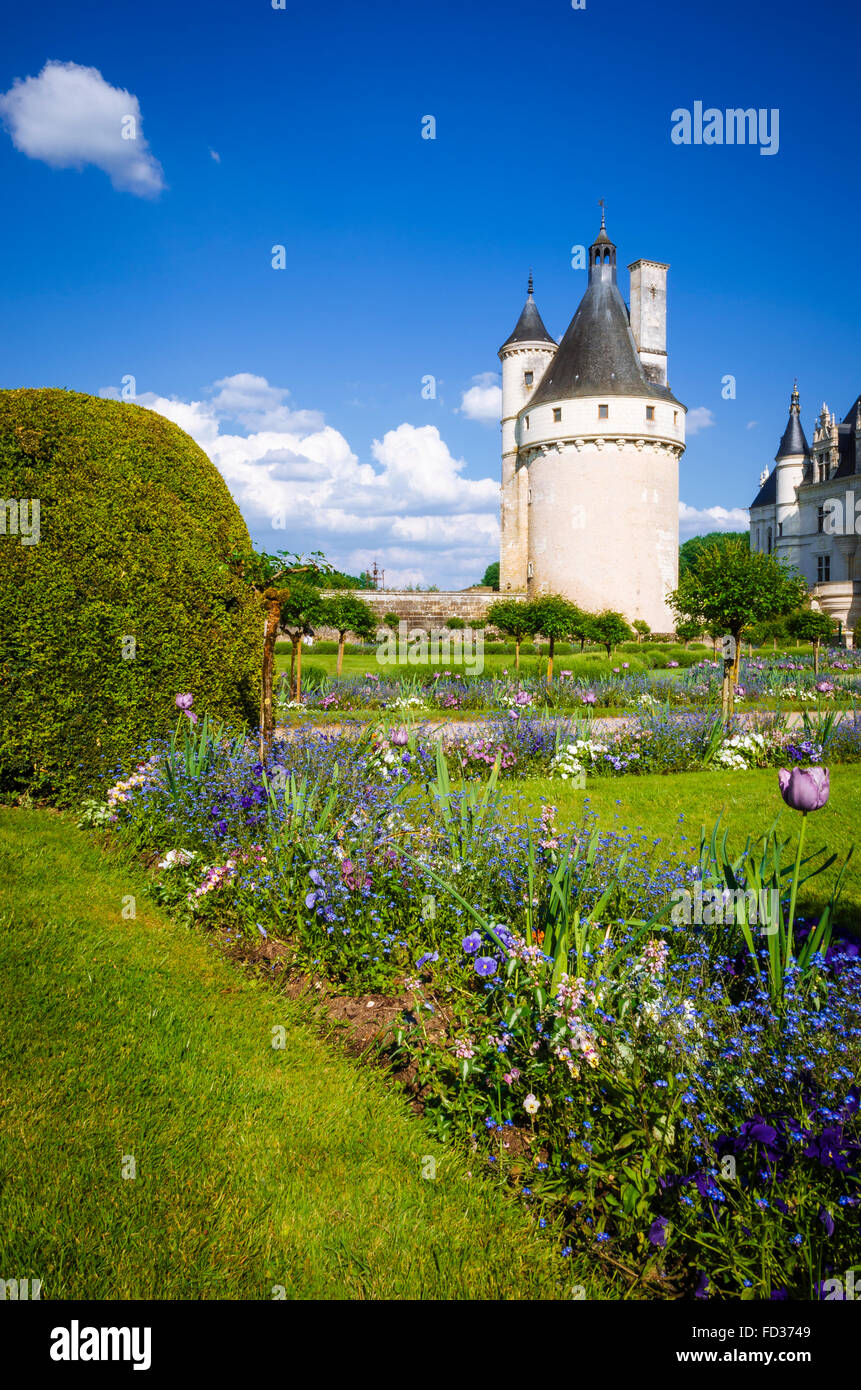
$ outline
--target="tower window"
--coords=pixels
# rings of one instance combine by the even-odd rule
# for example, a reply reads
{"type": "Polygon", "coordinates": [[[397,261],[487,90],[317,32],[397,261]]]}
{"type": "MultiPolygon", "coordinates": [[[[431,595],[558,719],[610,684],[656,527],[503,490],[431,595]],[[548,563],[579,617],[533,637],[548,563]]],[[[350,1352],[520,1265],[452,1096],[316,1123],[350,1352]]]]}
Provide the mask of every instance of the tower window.
{"type": "Polygon", "coordinates": [[[534,379],[534,375],[532,371],[526,371],[524,374],[524,382],[527,387],[532,387],[534,379]]]}
{"type": "Polygon", "coordinates": [[[647,421],[654,421],[655,417],[655,410],[654,406],[646,406],[646,417],[647,421]]]}
{"type": "Polygon", "coordinates": [[[819,534],[824,533],[825,509],[823,505],[818,506],[817,519],[817,530],[819,534]]]}
{"type": "Polygon", "coordinates": [[[607,404],[598,404],[598,419],[608,419],[609,412],[609,408],[607,404]]]}
{"type": "Polygon", "coordinates": [[[527,567],[527,578],[532,578],[534,573],[533,562],[529,560],[527,567]]]}
{"type": "Polygon", "coordinates": [[[527,414],[524,418],[525,427],[528,431],[529,425],[529,417],[527,414]]]}
{"type": "Polygon", "coordinates": [[[783,526],[784,524],[781,520],[778,524],[778,537],[782,539],[783,533],[783,526]]]}
{"type": "Polygon", "coordinates": [[[562,416],[562,412],[561,407],[557,407],[553,409],[553,420],[555,424],[561,422],[562,416]]]}
{"type": "Polygon", "coordinates": [[[830,582],[830,556],[826,555],[817,556],[817,583],[823,583],[830,582]]]}
{"type": "Polygon", "coordinates": [[[673,416],[673,421],[675,427],[678,423],[678,411],[674,409],[673,416]]]}

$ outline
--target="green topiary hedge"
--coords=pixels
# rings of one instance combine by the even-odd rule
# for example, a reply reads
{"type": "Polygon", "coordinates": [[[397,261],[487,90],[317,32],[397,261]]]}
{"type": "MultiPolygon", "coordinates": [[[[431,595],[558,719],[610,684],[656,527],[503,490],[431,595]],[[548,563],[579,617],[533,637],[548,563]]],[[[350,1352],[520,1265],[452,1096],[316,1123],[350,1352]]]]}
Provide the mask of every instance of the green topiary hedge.
{"type": "Polygon", "coordinates": [[[23,534],[0,534],[0,789],[25,789],[66,802],[125,762],[149,739],[176,723],[175,694],[192,691],[196,710],[233,721],[257,718],[263,622],[256,597],[221,567],[231,549],[249,546],[247,528],[220,474],[202,450],[176,425],[146,408],[61,389],[0,390],[0,498],[40,500],[39,543],[25,544],[23,534]]]}

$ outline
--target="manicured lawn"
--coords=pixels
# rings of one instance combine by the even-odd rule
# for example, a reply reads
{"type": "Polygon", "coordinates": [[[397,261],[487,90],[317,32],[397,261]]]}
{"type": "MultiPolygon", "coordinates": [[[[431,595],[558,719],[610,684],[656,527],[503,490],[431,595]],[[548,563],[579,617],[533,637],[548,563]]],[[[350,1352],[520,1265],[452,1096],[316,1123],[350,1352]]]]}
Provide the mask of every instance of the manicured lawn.
{"type": "MultiPolygon", "coordinates": [[[[681,853],[697,857],[701,824],[711,828],[720,813],[730,832],[729,846],[740,852],[747,834],[756,837],[765,832],[779,811],[781,828],[791,842],[783,861],[794,857],[801,815],[786,808],[780,797],[775,769],[744,771],[710,771],[588,780],[586,791],[572,789],[560,780],[530,779],[517,784],[507,801],[512,817],[536,813],[543,804],[556,804],[562,826],[580,818],[586,808],[597,817],[601,829],[640,831],[654,843],[656,858],[681,853]]],[[[799,909],[814,909],[826,900],[836,871],[853,843],[858,845],[847,872],[838,919],[861,930],[861,767],[853,764],[832,767],[829,805],[808,817],[805,854],[823,845],[840,858],[833,868],[801,888],[799,895],[799,909]]]]}
{"type": "Polygon", "coordinates": [[[202,936],[174,925],[144,898],[140,872],[102,854],[91,836],[49,812],[0,810],[0,1009],[5,1080],[0,1108],[0,1172],[4,1191],[0,1260],[4,1277],[42,1278],[42,1298],[268,1299],[279,1284],[290,1299],[437,1299],[534,1298],[558,1295],[559,1268],[550,1246],[501,1190],[468,1175],[469,1159],[430,1141],[422,1123],[382,1075],[321,1041],[294,1005],[272,987],[243,978],[202,936]],[[270,1045],[276,1025],[286,1028],[283,1051],[270,1045]],[[427,1155],[436,1159],[436,1180],[421,1176],[427,1155]],[[124,1155],[134,1157],[136,1177],[122,1177],[124,1155]],[[121,916],[130,894],[136,898],[136,918],[121,916]]]}

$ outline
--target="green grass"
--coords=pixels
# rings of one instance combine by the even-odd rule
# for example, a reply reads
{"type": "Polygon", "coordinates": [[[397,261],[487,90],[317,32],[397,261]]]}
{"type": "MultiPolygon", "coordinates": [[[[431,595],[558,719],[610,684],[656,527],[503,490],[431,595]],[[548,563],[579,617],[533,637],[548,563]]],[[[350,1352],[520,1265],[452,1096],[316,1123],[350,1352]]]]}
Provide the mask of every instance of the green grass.
{"type": "MultiPolygon", "coordinates": [[[[642,830],[648,840],[653,841],[656,860],[681,854],[698,856],[700,825],[711,828],[720,813],[730,833],[729,846],[739,853],[748,834],[755,838],[764,833],[780,812],[780,828],[791,841],[783,862],[793,861],[802,816],[785,807],[778,790],[776,769],[743,771],[713,770],[663,775],[626,776],[619,778],[589,779],[586,790],[575,790],[559,780],[531,779],[519,782],[505,803],[512,819],[535,815],[545,803],[558,806],[558,822],[564,826],[581,817],[585,808],[596,815],[602,830],[642,830]]],[[[861,765],[840,765],[831,768],[831,797],[826,807],[810,816],[806,836],[806,854],[823,845],[838,856],[837,864],[799,890],[798,910],[818,910],[826,901],[836,874],[850,847],[861,840],[861,765]]],[[[857,847],[845,880],[837,920],[861,930],[861,843],[857,847]]]]}
{"type": "Polygon", "coordinates": [[[431,1141],[393,1084],[320,1039],[300,1010],[271,986],[242,976],[200,935],[178,927],[145,901],[140,872],[102,854],[90,837],[49,812],[1,809],[0,814],[0,1008],[5,1079],[0,1106],[0,1183],[3,1189],[0,1274],[43,1279],[43,1298],[261,1299],[282,1284],[289,1299],[466,1299],[547,1297],[559,1290],[557,1257],[504,1192],[468,1174],[468,1159],[431,1141]],[[130,893],[138,900],[134,920],[124,919],[120,909],[130,893]],[[422,1178],[423,1156],[436,1159],[436,1180],[422,1178]],[[270,1046],[275,1025],[286,1027],[285,1049],[270,1046]],[[136,1177],[122,1178],[123,1155],[136,1160],[136,1177]]]}
{"type": "MultiPolygon", "coordinates": [[[[375,653],[344,654],[342,677],[347,678],[371,673],[384,679],[411,678],[433,676],[443,670],[476,674],[474,661],[466,665],[455,660],[419,665],[395,665],[378,663],[375,653]]],[[[631,653],[614,653],[612,660],[608,660],[605,654],[588,653],[584,654],[558,655],[554,658],[554,671],[570,670],[576,674],[595,678],[611,675],[614,667],[621,667],[623,661],[628,661],[630,673],[649,669],[650,662],[631,653]]],[[[318,653],[310,648],[302,653],[303,684],[309,667],[335,678],[337,662],[336,654],[318,653]]],[[[484,654],[482,675],[499,677],[505,669],[511,675],[516,674],[514,653],[503,655],[484,654]]],[[[520,670],[522,675],[546,674],[547,661],[546,648],[540,656],[521,655],[520,670]]],[[[276,651],[276,670],[279,674],[290,669],[290,655],[276,651]]]]}

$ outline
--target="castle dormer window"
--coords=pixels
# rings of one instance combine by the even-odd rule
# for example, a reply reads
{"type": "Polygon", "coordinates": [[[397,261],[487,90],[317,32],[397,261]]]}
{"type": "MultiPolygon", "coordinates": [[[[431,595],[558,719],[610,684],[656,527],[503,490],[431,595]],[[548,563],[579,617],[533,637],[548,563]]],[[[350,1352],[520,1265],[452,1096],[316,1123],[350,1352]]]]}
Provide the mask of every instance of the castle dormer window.
{"type": "Polygon", "coordinates": [[[561,407],[553,408],[553,419],[554,423],[560,423],[562,418],[562,412],[561,407]]]}
{"type": "Polygon", "coordinates": [[[646,417],[647,421],[654,421],[655,417],[655,406],[646,406],[646,417]]]}
{"type": "Polygon", "coordinates": [[[532,387],[534,380],[534,373],[531,371],[526,371],[524,374],[524,382],[527,387],[532,387]]]}
{"type": "Polygon", "coordinates": [[[609,413],[609,406],[606,404],[598,404],[598,419],[608,419],[609,413]]]}

